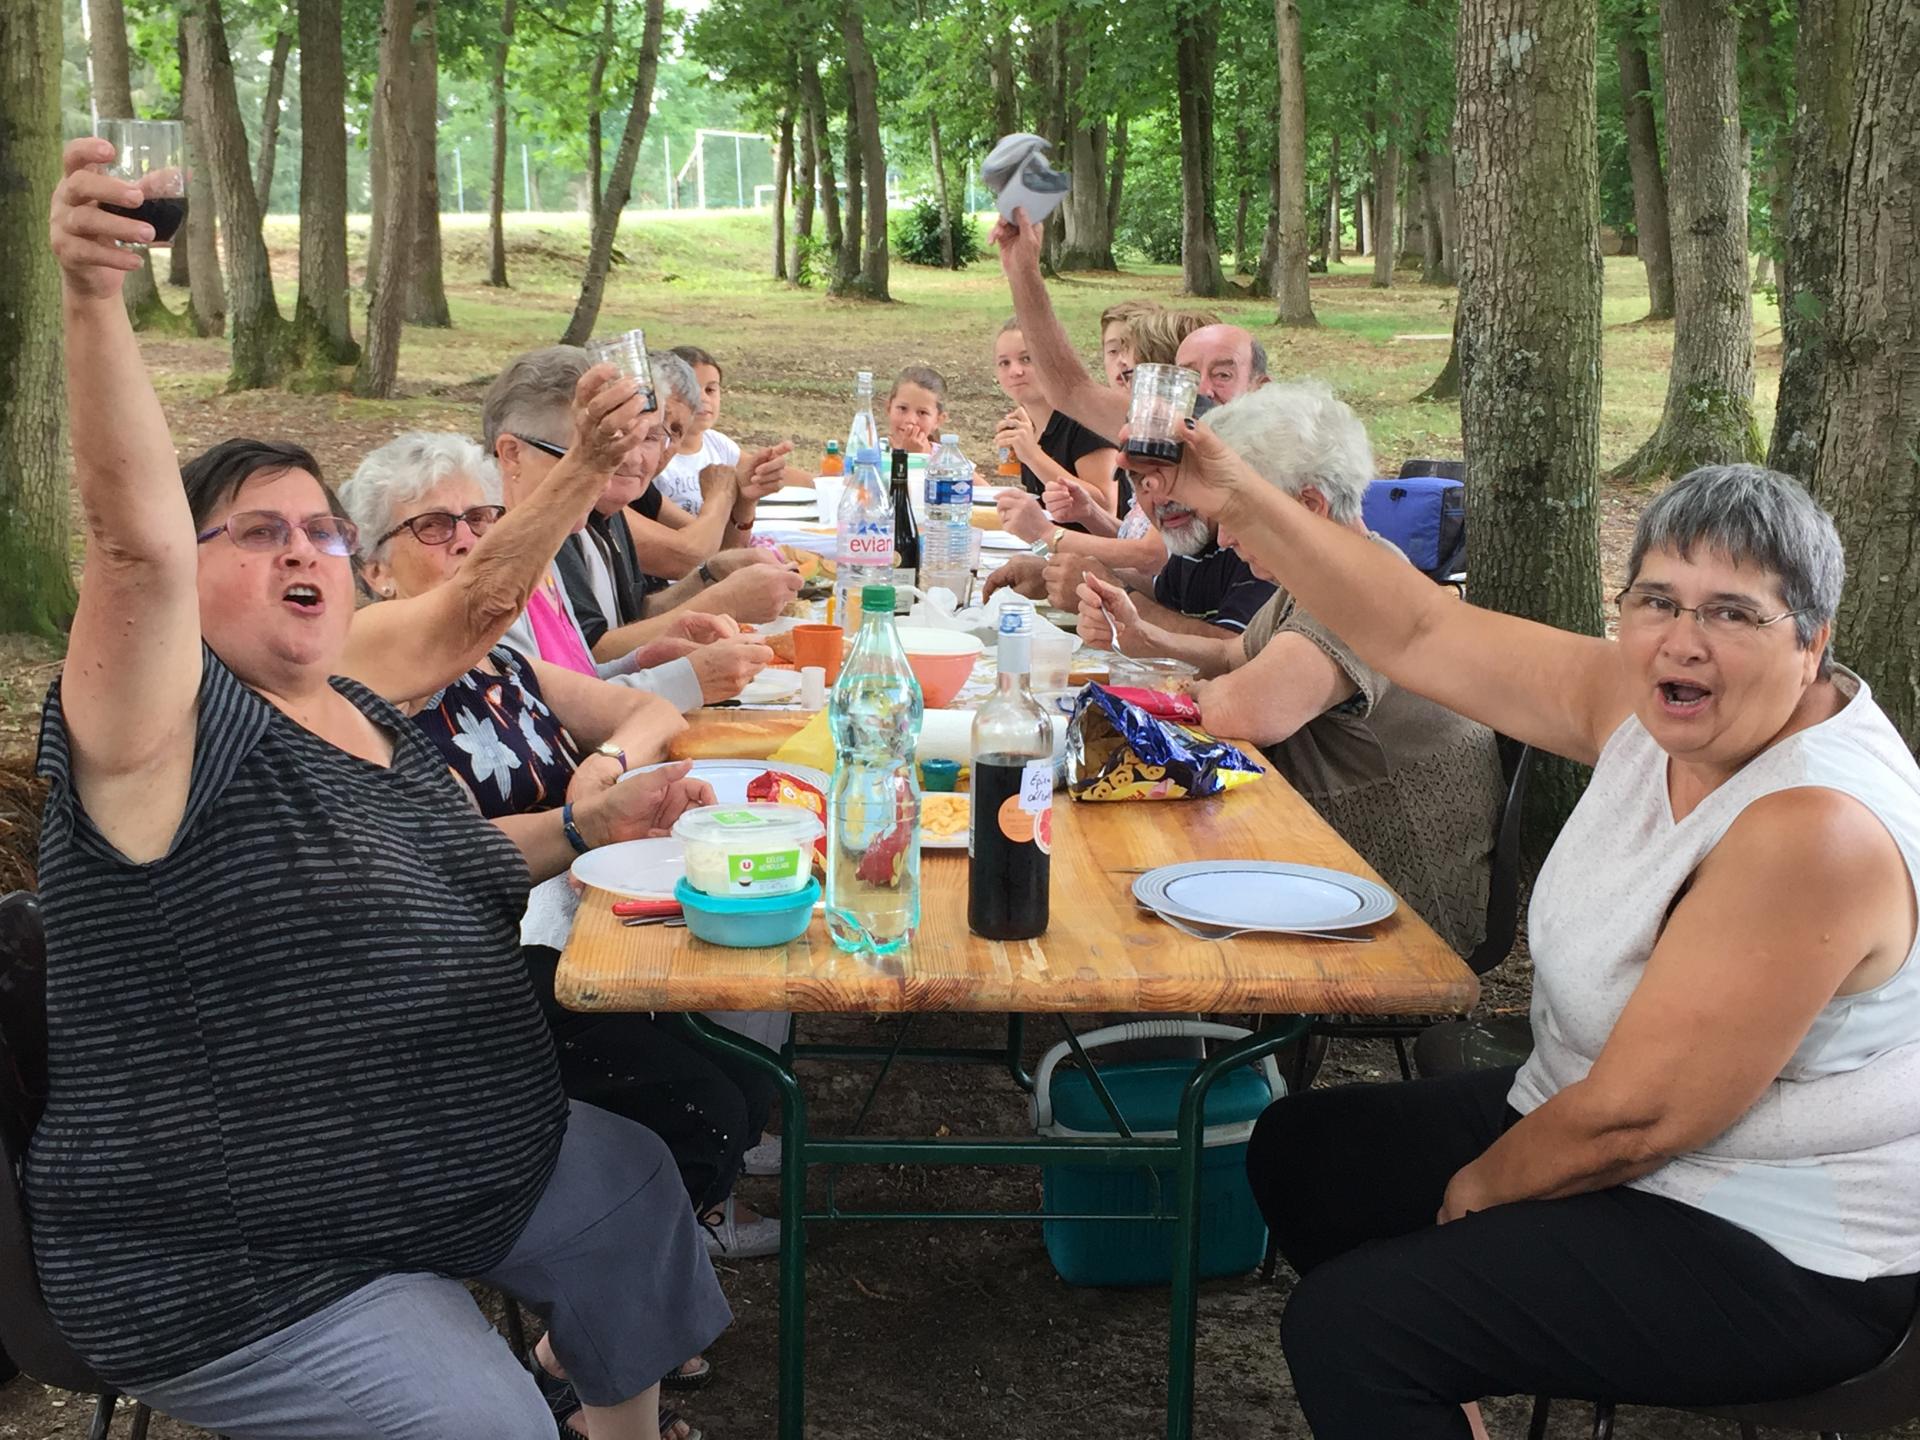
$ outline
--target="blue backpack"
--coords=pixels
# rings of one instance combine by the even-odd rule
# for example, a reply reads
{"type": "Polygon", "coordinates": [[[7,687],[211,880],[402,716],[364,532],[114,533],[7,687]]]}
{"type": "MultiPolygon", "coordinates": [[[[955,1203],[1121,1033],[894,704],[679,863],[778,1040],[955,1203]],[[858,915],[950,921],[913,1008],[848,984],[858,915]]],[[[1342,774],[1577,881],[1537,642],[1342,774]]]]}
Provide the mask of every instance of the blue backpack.
{"type": "Polygon", "coordinates": [[[1465,486],[1460,480],[1436,476],[1411,476],[1373,481],[1363,497],[1363,515],[1368,528],[1390,540],[1406,554],[1413,565],[1438,583],[1450,583],[1466,572],[1466,531],[1465,486]]]}

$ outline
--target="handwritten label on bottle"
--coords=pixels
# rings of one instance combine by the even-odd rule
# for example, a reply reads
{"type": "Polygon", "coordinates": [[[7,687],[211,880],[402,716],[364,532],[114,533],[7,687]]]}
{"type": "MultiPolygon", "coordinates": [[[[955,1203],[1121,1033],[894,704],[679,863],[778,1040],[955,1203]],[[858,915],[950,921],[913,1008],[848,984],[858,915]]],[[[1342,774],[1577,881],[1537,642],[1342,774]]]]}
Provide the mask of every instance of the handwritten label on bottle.
{"type": "Polygon", "coordinates": [[[1051,759],[1028,761],[1023,768],[1019,801],[1020,809],[1030,814],[1038,814],[1051,809],[1054,785],[1054,769],[1051,759]]]}

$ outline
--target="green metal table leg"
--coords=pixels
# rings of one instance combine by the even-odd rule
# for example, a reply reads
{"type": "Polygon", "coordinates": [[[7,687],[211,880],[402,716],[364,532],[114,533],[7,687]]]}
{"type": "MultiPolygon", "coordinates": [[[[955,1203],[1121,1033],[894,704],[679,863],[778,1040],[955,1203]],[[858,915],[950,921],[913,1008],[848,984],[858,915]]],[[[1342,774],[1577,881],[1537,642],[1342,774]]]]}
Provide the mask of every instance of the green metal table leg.
{"type": "Polygon", "coordinates": [[[1176,1212],[1172,1278],[1166,1440],[1192,1440],[1194,1381],[1200,1236],[1199,1218],[1201,1161],[1204,1147],[1204,1105],[1208,1091],[1220,1075],[1269,1054],[1305,1032],[1309,1024],[1307,1017],[1289,1017],[1280,1024],[1223,1047],[1198,1067],[1183,1090],[1179,1114],[1179,1162],[1176,1183],[1176,1212]]]}
{"type": "Polygon", "coordinates": [[[806,1102],[796,1076],[781,1055],[698,1014],[682,1014],[677,1018],[700,1039],[740,1058],[773,1077],[780,1093],[782,1111],[781,1242],[779,1261],[779,1345],[778,1440],[805,1440],[805,1218],[808,1163],[806,1102]]]}
{"type": "Polygon", "coordinates": [[[1026,1018],[1023,1014],[1010,1014],[1008,1018],[1006,1052],[1006,1068],[1014,1081],[1023,1091],[1032,1094],[1035,1083],[1034,1077],[1024,1068],[1024,1049],[1026,1018]]]}

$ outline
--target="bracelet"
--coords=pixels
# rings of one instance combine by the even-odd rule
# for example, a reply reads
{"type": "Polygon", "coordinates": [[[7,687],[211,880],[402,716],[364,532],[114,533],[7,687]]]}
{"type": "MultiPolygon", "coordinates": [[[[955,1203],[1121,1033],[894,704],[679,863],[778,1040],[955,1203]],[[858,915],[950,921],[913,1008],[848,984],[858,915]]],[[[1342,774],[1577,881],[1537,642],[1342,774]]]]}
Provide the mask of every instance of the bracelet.
{"type": "Polygon", "coordinates": [[[563,832],[568,842],[577,854],[586,854],[591,848],[578,828],[573,817],[574,806],[572,802],[568,802],[563,805],[561,812],[563,832]]]}
{"type": "Polygon", "coordinates": [[[730,523],[734,529],[750,530],[755,520],[755,512],[750,511],[746,518],[740,518],[737,513],[730,514],[730,523]]]}
{"type": "Polygon", "coordinates": [[[718,583],[710,568],[710,562],[703,561],[695,572],[698,578],[706,585],[714,585],[718,583]]]}

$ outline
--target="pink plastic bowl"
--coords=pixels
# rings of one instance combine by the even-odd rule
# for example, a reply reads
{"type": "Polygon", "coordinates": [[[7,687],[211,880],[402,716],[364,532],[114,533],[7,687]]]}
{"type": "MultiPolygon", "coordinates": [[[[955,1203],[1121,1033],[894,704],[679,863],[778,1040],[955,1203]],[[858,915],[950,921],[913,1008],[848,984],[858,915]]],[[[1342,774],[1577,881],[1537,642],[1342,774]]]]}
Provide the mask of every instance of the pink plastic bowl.
{"type": "Polygon", "coordinates": [[[897,634],[922,690],[926,708],[944,708],[950,704],[967,682],[985,646],[978,638],[967,634],[924,627],[903,625],[897,627],[897,634]]]}

